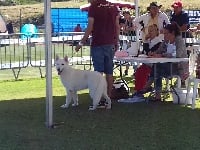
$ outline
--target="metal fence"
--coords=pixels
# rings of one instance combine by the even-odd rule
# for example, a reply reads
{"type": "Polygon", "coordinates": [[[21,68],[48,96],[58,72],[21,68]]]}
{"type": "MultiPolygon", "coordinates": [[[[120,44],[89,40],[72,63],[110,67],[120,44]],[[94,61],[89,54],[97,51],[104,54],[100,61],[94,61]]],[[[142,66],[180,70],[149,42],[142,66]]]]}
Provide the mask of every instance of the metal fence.
{"type": "MultiPolygon", "coordinates": [[[[33,38],[29,37],[25,38],[21,38],[23,34],[11,34],[9,35],[0,35],[0,70],[11,69],[16,80],[18,79],[20,72],[22,68],[31,67],[35,67],[39,68],[40,73],[41,77],[45,77],[42,73],[41,68],[46,66],[45,63],[45,53],[44,34],[37,34],[37,38],[33,38]]],[[[65,33],[60,33],[56,37],[52,37],[52,66],[54,66],[54,59],[56,55],[56,54],[62,56],[63,58],[66,54],[69,58],[70,62],[70,64],[82,65],[84,69],[91,69],[92,63],[90,57],[90,46],[89,42],[84,46],[82,48],[79,52],[75,53],[74,49],[79,40],[82,38],[83,34],[84,33],[80,33],[69,32],[65,33]]]]}
{"type": "MultiPolygon", "coordinates": [[[[44,33],[38,33],[33,38],[20,33],[15,34],[10,34],[8,35],[4,34],[0,34],[0,70],[12,69],[13,74],[15,79],[17,80],[20,74],[21,68],[33,67],[38,68],[41,77],[46,76],[42,72],[42,67],[45,67],[45,54],[44,33]],[[27,38],[21,38],[25,36],[27,38]]],[[[62,32],[52,37],[52,66],[54,66],[54,61],[56,54],[61,57],[68,56],[71,65],[78,65],[85,69],[90,70],[92,67],[92,62],[90,54],[90,38],[84,47],[77,53],[74,51],[75,47],[80,40],[83,36],[84,32],[62,32]]],[[[122,32],[120,43],[121,50],[127,49],[131,42],[136,40],[135,36],[132,37],[125,35],[124,36],[122,32]]],[[[189,34],[194,36],[189,38],[184,38],[187,45],[200,44],[200,36],[199,30],[189,34]]],[[[142,48],[142,45],[139,46],[142,48]]]]}

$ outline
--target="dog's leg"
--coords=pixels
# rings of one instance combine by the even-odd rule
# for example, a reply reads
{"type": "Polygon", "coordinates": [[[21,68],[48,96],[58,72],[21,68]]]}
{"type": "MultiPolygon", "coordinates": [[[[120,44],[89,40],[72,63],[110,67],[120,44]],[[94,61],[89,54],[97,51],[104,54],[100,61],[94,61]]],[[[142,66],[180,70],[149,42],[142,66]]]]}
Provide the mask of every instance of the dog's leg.
{"type": "Polygon", "coordinates": [[[102,97],[105,98],[107,105],[106,104],[106,109],[111,109],[111,100],[107,93],[107,83],[104,83],[104,87],[102,97]]]}
{"type": "Polygon", "coordinates": [[[72,106],[78,106],[78,98],[77,91],[73,91],[72,94],[73,103],[72,106]]]}
{"type": "Polygon", "coordinates": [[[90,93],[90,95],[93,101],[93,106],[88,108],[90,109],[88,110],[95,110],[97,107],[101,98],[102,94],[101,90],[92,90],[91,88],[90,93]]]}
{"type": "Polygon", "coordinates": [[[70,91],[66,90],[67,91],[66,102],[65,104],[61,105],[61,108],[68,108],[70,103],[71,103],[72,96],[70,91]]]}
{"type": "Polygon", "coordinates": [[[103,98],[107,99],[106,100],[106,104],[107,103],[106,109],[111,109],[111,103],[112,105],[110,97],[107,95],[107,91],[103,93],[103,98]]]}

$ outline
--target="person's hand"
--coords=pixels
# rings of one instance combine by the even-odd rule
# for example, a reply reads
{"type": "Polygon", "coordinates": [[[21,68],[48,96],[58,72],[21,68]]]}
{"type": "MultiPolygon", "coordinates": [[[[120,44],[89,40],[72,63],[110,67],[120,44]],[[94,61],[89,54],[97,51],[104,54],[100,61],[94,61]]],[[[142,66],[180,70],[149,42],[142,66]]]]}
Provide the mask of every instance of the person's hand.
{"type": "Polygon", "coordinates": [[[154,56],[154,52],[150,51],[148,52],[148,56],[154,56]]]}
{"type": "Polygon", "coordinates": [[[153,57],[158,58],[162,57],[162,55],[160,54],[155,53],[153,56],[153,57]]]}
{"type": "Polygon", "coordinates": [[[79,50],[83,45],[84,44],[80,41],[76,46],[75,51],[78,52],[79,50]]]}
{"type": "Polygon", "coordinates": [[[79,50],[82,46],[82,45],[77,44],[75,48],[75,51],[78,52],[79,50]]]}
{"type": "Polygon", "coordinates": [[[162,55],[157,53],[153,52],[150,51],[148,54],[149,57],[159,58],[163,56],[162,55]]]}
{"type": "Polygon", "coordinates": [[[119,44],[115,44],[115,51],[119,50],[119,44]]]}
{"type": "Polygon", "coordinates": [[[163,53],[162,56],[163,57],[171,58],[173,56],[169,53],[163,53]]]}

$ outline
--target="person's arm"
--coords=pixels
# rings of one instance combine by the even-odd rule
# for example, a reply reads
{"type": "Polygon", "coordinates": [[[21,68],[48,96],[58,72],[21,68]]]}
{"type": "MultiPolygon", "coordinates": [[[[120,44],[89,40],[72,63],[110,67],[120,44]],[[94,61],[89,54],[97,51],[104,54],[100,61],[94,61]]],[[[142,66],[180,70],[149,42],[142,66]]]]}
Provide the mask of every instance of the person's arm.
{"type": "Polygon", "coordinates": [[[160,29],[159,27],[160,32],[159,30],[160,34],[163,34],[164,33],[164,29],[163,28],[168,24],[170,24],[170,21],[168,17],[164,12],[160,12],[162,19],[162,24],[160,29]]]}
{"type": "MultiPolygon", "coordinates": [[[[119,20],[120,16],[118,16],[120,15],[116,16],[116,40],[118,43],[119,39],[120,31],[120,27],[119,20]]],[[[117,43],[116,42],[116,44],[117,44],[117,43]]]]}
{"type": "Polygon", "coordinates": [[[79,50],[83,45],[86,41],[91,33],[92,33],[94,21],[94,18],[90,17],[88,19],[88,24],[85,32],[83,37],[78,44],[75,49],[76,52],[79,51],[79,50]]]}
{"type": "Polygon", "coordinates": [[[188,27],[188,24],[182,24],[184,25],[180,26],[180,31],[187,31],[188,27]]]}
{"type": "Polygon", "coordinates": [[[189,28],[189,18],[187,13],[184,13],[182,17],[183,25],[179,26],[181,32],[182,31],[187,31],[189,28]]]}

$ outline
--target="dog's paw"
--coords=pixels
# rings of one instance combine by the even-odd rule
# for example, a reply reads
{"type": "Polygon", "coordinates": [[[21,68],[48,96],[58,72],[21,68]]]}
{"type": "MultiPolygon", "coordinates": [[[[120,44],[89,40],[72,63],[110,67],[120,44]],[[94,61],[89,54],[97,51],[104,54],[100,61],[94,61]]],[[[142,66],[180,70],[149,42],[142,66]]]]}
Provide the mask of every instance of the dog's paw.
{"type": "Polygon", "coordinates": [[[59,106],[64,109],[64,108],[68,108],[68,105],[66,104],[62,104],[64,105],[59,106]]]}

